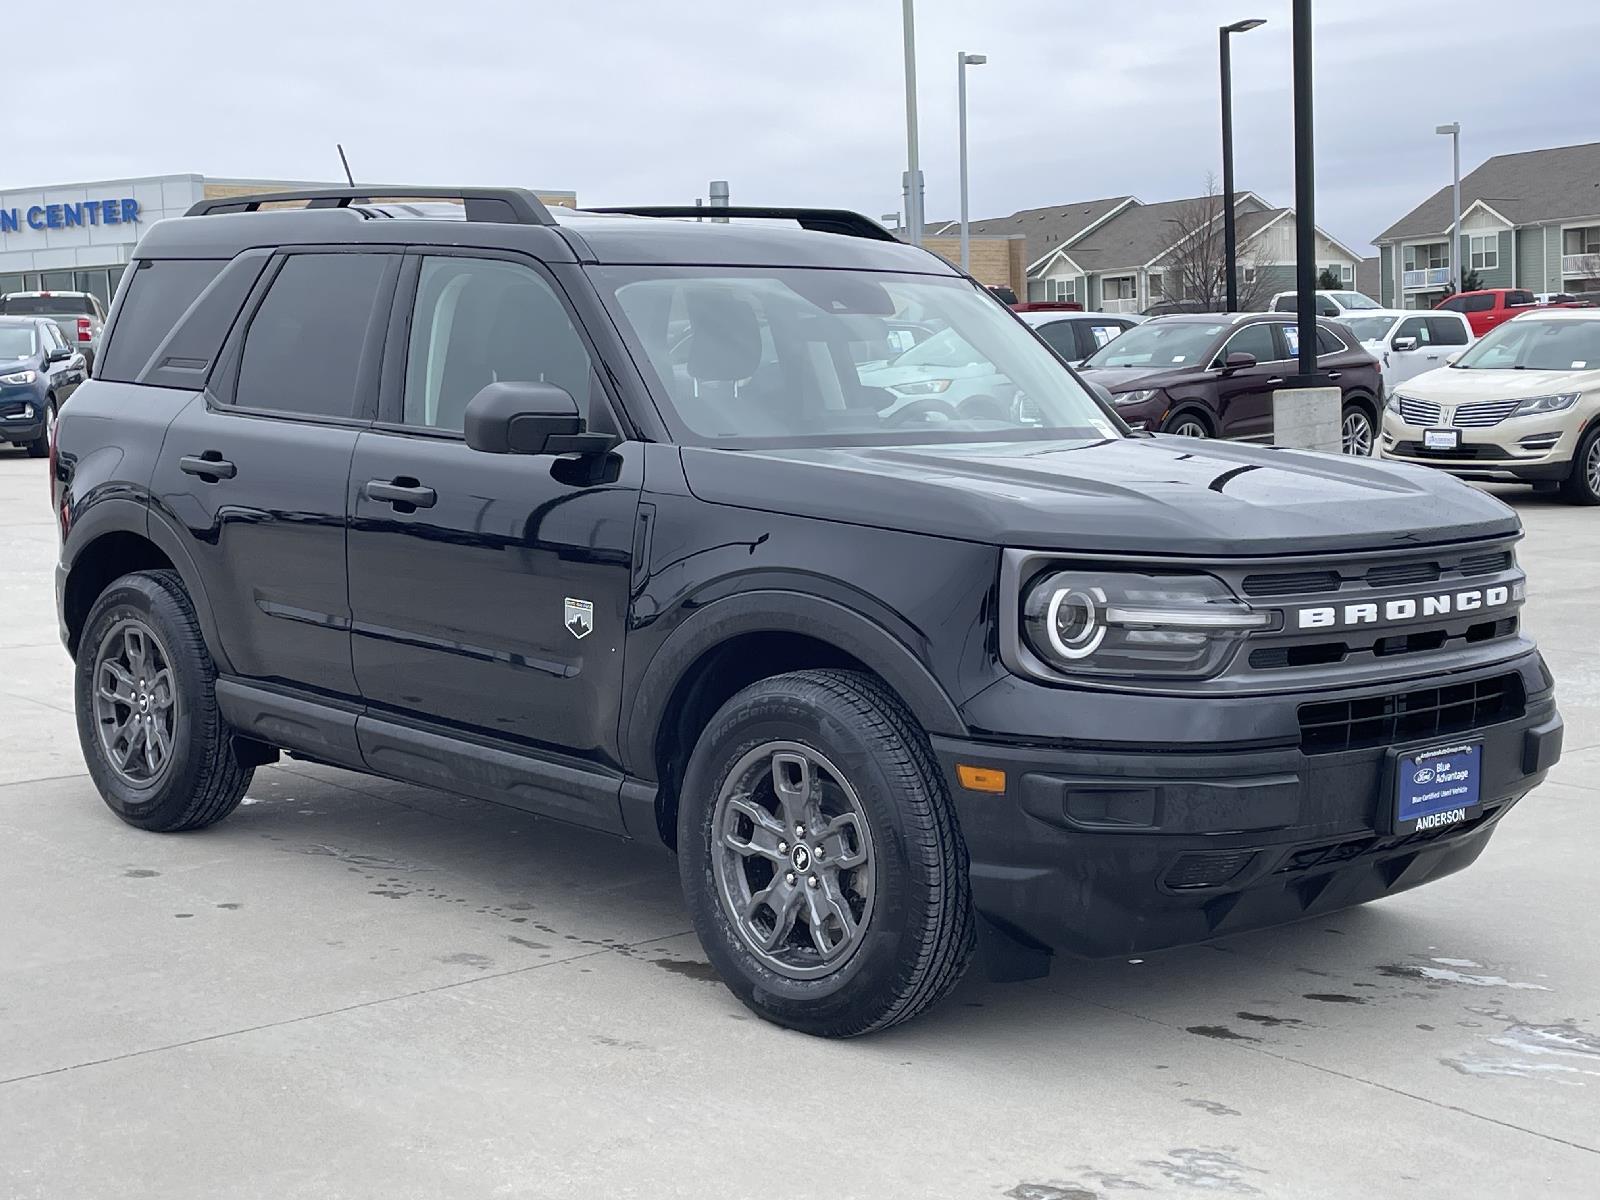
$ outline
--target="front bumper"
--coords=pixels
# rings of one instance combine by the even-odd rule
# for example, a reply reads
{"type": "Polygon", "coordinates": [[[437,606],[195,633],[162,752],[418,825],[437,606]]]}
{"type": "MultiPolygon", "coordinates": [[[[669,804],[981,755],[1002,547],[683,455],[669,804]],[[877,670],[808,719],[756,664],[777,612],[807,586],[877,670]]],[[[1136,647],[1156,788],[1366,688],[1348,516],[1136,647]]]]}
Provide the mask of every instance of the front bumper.
{"type": "Polygon", "coordinates": [[[31,387],[21,388],[5,386],[0,388],[0,441],[21,444],[32,442],[45,435],[47,427],[47,416],[44,397],[35,394],[31,387]]]}
{"type": "Polygon", "coordinates": [[[1542,482],[1564,480],[1569,474],[1579,438],[1586,425],[1586,407],[1540,417],[1506,419],[1495,426],[1460,428],[1460,448],[1446,451],[1427,450],[1423,444],[1425,427],[1408,424],[1392,412],[1385,410],[1378,450],[1381,459],[1441,469],[1459,478],[1483,481],[1542,482]]]}
{"type": "MultiPolygon", "coordinates": [[[[1562,723],[1541,664],[1530,654],[1519,675],[1543,689],[1527,691],[1519,715],[1466,730],[1327,753],[1290,746],[1175,745],[1155,733],[1141,744],[1045,747],[949,738],[933,739],[970,854],[970,881],[978,913],[1024,946],[1095,957],[1141,952],[1306,918],[1402,891],[1465,868],[1481,853],[1500,818],[1546,775],[1560,754],[1562,723]],[[1432,745],[1471,737],[1483,740],[1481,814],[1457,826],[1405,836],[1386,832],[1393,791],[1391,751],[1395,745],[1432,745]],[[998,795],[965,790],[956,776],[957,762],[1006,771],[1007,791],[998,795]]],[[[1196,700],[1152,700],[1152,725],[1186,718],[1162,706],[1197,704],[1196,700]]],[[[1299,696],[1316,705],[1340,701],[1343,692],[1299,696]]],[[[1253,724],[1239,711],[1243,741],[1253,724]]]]}

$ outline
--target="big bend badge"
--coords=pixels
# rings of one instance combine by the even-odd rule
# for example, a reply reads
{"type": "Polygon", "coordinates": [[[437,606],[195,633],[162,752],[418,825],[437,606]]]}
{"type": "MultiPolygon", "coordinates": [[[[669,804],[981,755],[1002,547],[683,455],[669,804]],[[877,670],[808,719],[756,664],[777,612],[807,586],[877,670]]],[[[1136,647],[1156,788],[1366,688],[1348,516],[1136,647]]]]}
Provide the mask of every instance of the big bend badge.
{"type": "Polygon", "coordinates": [[[574,638],[581,640],[590,634],[593,628],[593,605],[591,601],[569,598],[564,599],[564,623],[574,638]]]}

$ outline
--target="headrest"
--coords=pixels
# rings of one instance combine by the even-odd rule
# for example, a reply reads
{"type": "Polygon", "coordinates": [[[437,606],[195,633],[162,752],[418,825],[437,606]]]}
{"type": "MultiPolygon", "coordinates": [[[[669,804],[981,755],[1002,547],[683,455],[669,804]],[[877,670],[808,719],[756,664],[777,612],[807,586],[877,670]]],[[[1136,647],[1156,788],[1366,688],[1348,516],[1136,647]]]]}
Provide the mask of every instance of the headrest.
{"type": "Polygon", "coordinates": [[[685,293],[686,307],[692,332],[687,367],[689,375],[699,382],[727,382],[747,379],[754,375],[761,362],[762,344],[759,322],[755,310],[740,297],[722,288],[696,288],[685,293]]]}

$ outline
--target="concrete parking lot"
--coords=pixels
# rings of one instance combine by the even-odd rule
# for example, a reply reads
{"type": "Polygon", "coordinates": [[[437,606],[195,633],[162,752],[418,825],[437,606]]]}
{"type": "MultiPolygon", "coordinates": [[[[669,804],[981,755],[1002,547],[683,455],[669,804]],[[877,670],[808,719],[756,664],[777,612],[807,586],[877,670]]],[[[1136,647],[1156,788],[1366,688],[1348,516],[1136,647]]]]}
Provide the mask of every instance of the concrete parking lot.
{"type": "Polygon", "coordinates": [[[1600,514],[1507,490],[1526,524],[1527,618],[1558,678],[1568,746],[1554,777],[1512,814],[1475,868],[1433,887],[1331,918],[1130,961],[1060,964],[1050,980],[1001,987],[972,978],[943,1008],[889,1034],[845,1044],[814,1041],[753,1019],[708,972],[679,901],[673,865],[659,848],[622,844],[474,801],[293,762],[260,771],[241,809],[209,832],[163,837],[125,828],[99,801],[78,753],[68,659],[56,639],[45,463],[0,449],[0,1197],[696,1197],[799,1196],[1062,1200],[1126,1197],[1575,1197],[1600,1195],[1600,785],[1600,651],[1593,594],[1600,581],[1600,514]]]}

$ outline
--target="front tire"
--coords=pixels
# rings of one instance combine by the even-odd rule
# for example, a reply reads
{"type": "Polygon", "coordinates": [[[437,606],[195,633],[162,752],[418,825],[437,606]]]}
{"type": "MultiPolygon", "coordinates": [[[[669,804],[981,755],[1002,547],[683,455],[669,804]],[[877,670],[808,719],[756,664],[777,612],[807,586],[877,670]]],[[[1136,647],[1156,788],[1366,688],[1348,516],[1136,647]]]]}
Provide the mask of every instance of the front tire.
{"type": "Polygon", "coordinates": [[[869,675],[851,671],[809,670],[761,680],[737,694],[711,719],[691,755],[683,785],[679,816],[680,875],[689,909],[705,953],[733,992],[757,1014],[774,1023],[817,1036],[848,1037],[873,1032],[911,1018],[946,995],[960,979],[974,947],[975,929],[967,876],[967,857],[946,789],[924,735],[900,701],[869,675]]]}
{"type": "Polygon", "coordinates": [[[1596,423],[1579,441],[1568,477],[1561,483],[1561,497],[1569,503],[1584,506],[1600,505],[1600,423],[1596,423]]]}
{"type": "Polygon", "coordinates": [[[1212,437],[1211,429],[1204,419],[1192,413],[1186,412],[1173,417],[1168,424],[1165,432],[1174,436],[1178,436],[1204,439],[1212,437]]]}
{"type": "Polygon", "coordinates": [[[148,831],[171,832],[204,828],[231,813],[243,796],[254,772],[238,760],[231,731],[222,720],[214,695],[215,667],[207,650],[192,605],[177,574],[168,570],[125,575],[107,587],[91,609],[79,643],[75,673],[75,704],[81,745],[89,772],[108,807],[126,823],[148,831]]]}
{"type": "Polygon", "coordinates": [[[43,434],[26,445],[28,456],[35,458],[48,457],[51,435],[55,423],[56,409],[56,402],[52,396],[46,400],[46,421],[43,434]]]}

